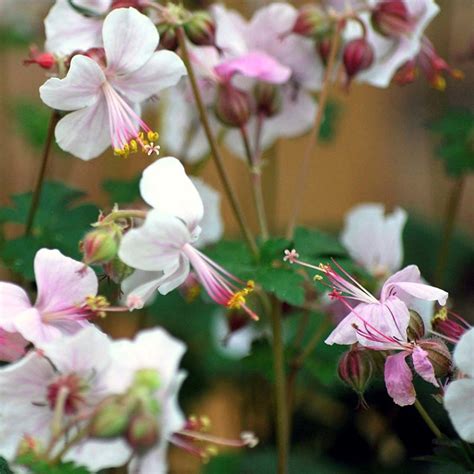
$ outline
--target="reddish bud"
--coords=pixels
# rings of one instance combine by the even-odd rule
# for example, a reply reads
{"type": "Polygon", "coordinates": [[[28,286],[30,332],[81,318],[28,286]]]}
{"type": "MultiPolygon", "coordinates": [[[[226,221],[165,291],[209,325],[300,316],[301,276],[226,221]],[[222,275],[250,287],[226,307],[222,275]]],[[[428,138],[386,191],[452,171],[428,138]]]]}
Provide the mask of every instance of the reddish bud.
{"type": "Polygon", "coordinates": [[[184,30],[188,39],[193,43],[199,46],[213,46],[215,43],[215,31],[216,29],[214,20],[208,12],[204,11],[198,11],[193,14],[190,20],[183,25],[184,30]]]}
{"type": "Polygon", "coordinates": [[[35,46],[30,48],[29,58],[24,60],[23,63],[25,65],[36,64],[42,68],[48,70],[53,68],[56,64],[56,60],[54,56],[50,53],[44,52],[40,52],[35,46]]]}
{"type": "Polygon", "coordinates": [[[330,32],[332,25],[330,18],[322,9],[315,5],[304,5],[299,11],[297,18],[293,27],[293,32],[306,37],[322,37],[326,35],[330,32]]]}
{"type": "Polygon", "coordinates": [[[346,72],[350,81],[358,72],[368,69],[372,65],[374,58],[374,51],[370,43],[364,38],[358,38],[347,43],[344,48],[343,56],[343,60],[346,72]]]}
{"type": "Polygon", "coordinates": [[[247,93],[236,88],[229,83],[219,85],[215,107],[215,111],[218,118],[221,122],[230,127],[241,127],[247,123],[250,117],[251,111],[250,99],[247,93]]]}
{"type": "Polygon", "coordinates": [[[281,96],[279,88],[276,85],[264,82],[258,82],[254,89],[254,95],[256,106],[257,112],[263,115],[268,118],[274,116],[280,111],[281,107],[281,96]]]}
{"type": "Polygon", "coordinates": [[[471,328],[470,324],[461,317],[453,313],[449,314],[446,307],[442,307],[434,316],[432,319],[432,326],[435,331],[447,337],[452,341],[459,341],[459,340],[465,332],[471,328]]]}
{"type": "Polygon", "coordinates": [[[417,312],[413,310],[409,310],[410,317],[409,322],[407,329],[407,337],[409,341],[416,341],[420,339],[424,336],[425,332],[425,326],[422,318],[417,312]]]}
{"type": "Polygon", "coordinates": [[[176,51],[178,47],[178,41],[176,33],[174,26],[164,23],[158,25],[158,31],[160,35],[160,40],[159,45],[160,49],[166,49],[172,51],[176,51]]]}
{"type": "Polygon", "coordinates": [[[398,36],[409,33],[413,28],[413,23],[410,18],[409,12],[407,8],[404,0],[381,0],[375,7],[372,13],[371,20],[374,29],[384,36],[398,36]]]}
{"type": "Polygon", "coordinates": [[[111,9],[124,8],[132,7],[140,11],[142,11],[144,7],[142,4],[144,0],[113,0],[112,4],[111,9]]]}
{"type": "Polygon", "coordinates": [[[359,348],[354,348],[342,355],[338,367],[338,372],[340,379],[360,395],[362,395],[367,387],[373,375],[373,363],[366,350],[359,348]]]}
{"type": "Polygon", "coordinates": [[[434,368],[435,376],[438,377],[442,377],[446,376],[451,372],[452,366],[452,356],[446,344],[441,339],[426,339],[418,342],[418,345],[428,353],[428,358],[434,368]]]}
{"type": "Polygon", "coordinates": [[[118,249],[121,237],[121,230],[118,226],[114,226],[100,227],[86,234],[80,245],[81,252],[83,253],[83,259],[84,263],[89,264],[105,263],[114,259],[118,253],[118,249]]]}
{"type": "Polygon", "coordinates": [[[132,417],[126,433],[126,439],[130,446],[136,451],[140,453],[144,453],[155,445],[159,440],[160,435],[156,416],[148,413],[141,413],[132,417]]]}
{"type": "Polygon", "coordinates": [[[323,38],[316,43],[317,51],[324,65],[327,65],[331,49],[331,39],[329,38],[323,38]]]}

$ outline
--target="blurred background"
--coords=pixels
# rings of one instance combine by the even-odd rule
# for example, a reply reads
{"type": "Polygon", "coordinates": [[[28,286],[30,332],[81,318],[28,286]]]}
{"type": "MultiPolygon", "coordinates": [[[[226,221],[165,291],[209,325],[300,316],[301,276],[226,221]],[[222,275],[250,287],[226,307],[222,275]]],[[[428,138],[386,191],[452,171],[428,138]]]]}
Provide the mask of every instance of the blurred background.
{"type": "MultiPolygon", "coordinates": [[[[383,202],[390,208],[397,205],[409,210],[410,217],[404,236],[407,262],[419,264],[428,280],[433,277],[435,257],[440,240],[440,226],[451,190],[463,185],[462,200],[444,284],[454,294],[457,311],[473,322],[474,236],[474,181],[470,175],[462,179],[447,176],[437,153],[439,139],[428,127],[454,108],[474,109],[474,2],[470,0],[438,0],[441,12],[431,25],[428,34],[440,54],[466,75],[462,82],[449,79],[446,92],[431,89],[421,77],[412,85],[401,87],[394,85],[385,90],[354,84],[349,93],[333,88],[324,138],[312,161],[300,223],[336,232],[341,226],[344,214],[354,205],[361,202],[383,202]]],[[[457,472],[414,459],[431,452],[431,435],[414,410],[395,407],[387,397],[382,384],[376,385],[368,393],[369,410],[357,410],[357,397],[338,381],[335,372],[337,354],[321,345],[315,351],[310,370],[295,397],[292,473],[399,472],[457,472]]],[[[225,436],[236,436],[244,429],[253,429],[262,440],[261,446],[252,452],[223,454],[203,467],[190,456],[177,451],[171,453],[172,472],[177,474],[198,473],[274,473],[272,409],[269,397],[270,362],[266,359],[234,360],[216,350],[212,326],[215,315],[204,302],[199,314],[193,314],[177,295],[161,300],[148,309],[149,317],[186,340],[190,348],[185,364],[190,374],[184,387],[182,403],[188,413],[205,414],[213,420],[213,432],[225,436]]],[[[27,57],[29,44],[42,45],[42,21],[51,3],[46,0],[0,0],[0,207],[11,206],[10,195],[32,191],[50,111],[39,100],[38,89],[45,79],[44,71],[34,66],[26,67],[21,62],[27,57]]],[[[85,193],[77,202],[90,203],[107,211],[116,200],[126,200],[121,185],[133,182],[150,161],[141,155],[124,160],[108,154],[86,163],[55,149],[47,171],[48,179],[62,182],[85,193]]],[[[276,144],[269,152],[264,184],[267,190],[274,189],[266,203],[273,233],[284,231],[298,165],[302,158],[306,136],[276,144]]],[[[244,208],[253,208],[245,164],[227,154],[226,163],[244,208]]],[[[132,335],[137,327],[137,316],[127,314],[104,322],[107,331],[117,337],[132,335]]],[[[0,252],[0,278],[12,280],[19,278],[6,252],[3,248],[0,252]]],[[[237,237],[238,229],[224,198],[222,205],[227,237],[237,237]]],[[[249,1],[222,2],[247,14],[267,2],[249,1]]],[[[213,164],[209,163],[203,173],[204,179],[218,190],[219,182],[213,164]]],[[[9,224],[3,227],[3,236],[10,239],[18,234],[19,228],[9,224]]],[[[159,131],[159,114],[150,107],[147,113],[159,131]]],[[[436,416],[441,410],[433,403],[436,416]]]]}

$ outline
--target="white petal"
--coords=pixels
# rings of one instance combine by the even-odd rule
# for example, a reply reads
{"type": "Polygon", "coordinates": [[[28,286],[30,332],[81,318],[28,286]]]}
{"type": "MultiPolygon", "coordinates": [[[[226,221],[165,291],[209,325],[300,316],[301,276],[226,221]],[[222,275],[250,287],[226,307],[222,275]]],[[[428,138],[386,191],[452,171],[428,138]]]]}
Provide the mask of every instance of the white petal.
{"type": "Polygon", "coordinates": [[[233,55],[239,55],[247,52],[246,36],[248,33],[248,25],[242,16],[235,11],[226,9],[223,5],[214,5],[212,8],[212,13],[214,17],[216,25],[216,45],[226,53],[233,55]]]}
{"type": "Polygon", "coordinates": [[[454,356],[454,361],[457,367],[464,373],[474,378],[474,356],[473,358],[474,350],[474,328],[472,328],[464,334],[460,339],[455,348],[453,356],[454,356]]]}
{"type": "Polygon", "coordinates": [[[204,212],[201,198],[193,183],[186,174],[183,166],[176,158],[170,157],[166,157],[158,160],[144,170],[140,183],[140,191],[143,199],[151,206],[155,209],[161,212],[175,216],[184,221],[188,227],[191,233],[201,220],[204,212]]]}
{"type": "Polygon", "coordinates": [[[102,32],[103,36],[103,40],[107,61],[107,69],[110,74],[128,74],[142,67],[151,57],[158,45],[159,37],[157,30],[149,18],[132,8],[119,8],[111,12],[105,19],[102,32]]]}
{"type": "Polygon", "coordinates": [[[141,102],[160,92],[162,90],[177,84],[183,75],[187,74],[184,64],[180,57],[176,54],[170,51],[163,50],[153,54],[147,63],[137,70],[127,75],[115,77],[112,81],[115,88],[119,90],[130,102],[141,102]]]}
{"type": "Polygon", "coordinates": [[[191,237],[187,228],[181,220],[173,216],[154,210],[148,213],[144,223],[141,227],[128,231],[122,239],[119,251],[119,255],[120,259],[130,266],[141,270],[152,271],[163,271],[178,264],[182,247],[190,241],[191,237]]]}
{"type": "Polygon", "coordinates": [[[101,94],[101,87],[105,80],[105,76],[102,70],[97,63],[90,58],[83,55],[75,55],[72,60],[70,68],[67,75],[64,79],[54,78],[49,79],[39,90],[41,99],[45,104],[54,109],[68,111],[75,110],[92,105],[98,100],[101,94]]]}
{"type": "Polygon", "coordinates": [[[444,398],[444,403],[455,429],[463,440],[470,443],[474,443],[474,379],[463,379],[452,382],[448,386],[444,398]]]}
{"type": "Polygon", "coordinates": [[[55,133],[55,137],[58,144],[62,149],[84,160],[89,160],[98,156],[106,150],[111,144],[110,132],[108,116],[108,110],[106,101],[101,97],[96,103],[83,109],[72,112],[61,119],[56,127],[55,133]]]}
{"type": "Polygon", "coordinates": [[[14,331],[14,320],[16,316],[26,310],[30,309],[32,306],[28,296],[24,290],[20,286],[5,282],[0,282],[0,327],[10,332],[14,331]]]}
{"type": "Polygon", "coordinates": [[[165,295],[175,289],[179,286],[185,281],[189,274],[190,270],[190,265],[189,260],[185,255],[180,255],[179,261],[177,266],[166,270],[164,275],[162,279],[160,280],[159,289],[160,294],[165,295]]]}
{"type": "Polygon", "coordinates": [[[126,278],[121,284],[121,289],[124,294],[123,299],[127,307],[130,303],[134,302],[132,309],[141,309],[147,302],[151,302],[157,291],[164,274],[161,271],[157,272],[144,271],[140,270],[135,270],[133,274],[126,278]]]}

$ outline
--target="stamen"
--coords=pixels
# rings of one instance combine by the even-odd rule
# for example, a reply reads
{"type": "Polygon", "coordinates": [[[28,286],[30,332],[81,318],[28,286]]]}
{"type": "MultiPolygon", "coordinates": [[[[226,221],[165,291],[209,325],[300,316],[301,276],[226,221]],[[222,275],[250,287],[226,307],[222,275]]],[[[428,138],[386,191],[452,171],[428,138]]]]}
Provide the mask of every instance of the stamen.
{"type": "Polygon", "coordinates": [[[104,318],[106,315],[106,310],[110,305],[107,299],[103,296],[97,295],[99,296],[90,296],[86,297],[85,302],[85,307],[89,309],[99,317],[104,318]]]}

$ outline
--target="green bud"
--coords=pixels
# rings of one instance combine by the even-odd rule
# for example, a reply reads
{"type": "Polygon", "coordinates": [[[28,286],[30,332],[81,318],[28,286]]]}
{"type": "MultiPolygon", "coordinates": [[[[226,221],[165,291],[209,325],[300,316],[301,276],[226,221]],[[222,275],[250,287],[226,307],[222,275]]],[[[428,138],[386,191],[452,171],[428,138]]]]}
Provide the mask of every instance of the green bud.
{"type": "Polygon", "coordinates": [[[152,393],[156,391],[161,385],[158,373],[155,369],[141,369],[136,372],[134,377],[133,386],[137,386],[144,387],[152,393]]]}
{"type": "Polygon", "coordinates": [[[196,11],[192,16],[190,20],[183,25],[184,30],[188,39],[193,43],[199,46],[213,46],[215,43],[215,22],[209,13],[205,11],[196,11]]]}
{"type": "Polygon", "coordinates": [[[293,27],[293,32],[306,37],[315,38],[321,38],[328,35],[331,31],[333,25],[330,18],[322,9],[315,5],[304,5],[299,11],[298,16],[293,27]]]}
{"type": "Polygon", "coordinates": [[[357,348],[353,348],[343,354],[339,362],[338,368],[338,372],[340,379],[360,395],[364,393],[372,377],[374,370],[372,361],[368,354],[367,350],[357,348]]]}
{"type": "Polygon", "coordinates": [[[424,336],[425,332],[425,328],[423,320],[419,314],[415,311],[410,309],[409,312],[410,315],[409,324],[407,328],[407,337],[409,341],[416,341],[420,339],[424,336]]]}
{"type": "Polygon", "coordinates": [[[421,348],[427,352],[429,361],[430,361],[433,367],[436,377],[444,377],[451,373],[452,367],[452,355],[445,343],[440,339],[436,339],[427,339],[419,341],[418,344],[421,348]]]}
{"type": "Polygon", "coordinates": [[[83,254],[83,259],[84,263],[89,264],[105,263],[110,261],[117,256],[120,241],[122,232],[119,226],[113,225],[100,227],[86,234],[86,235],[80,244],[80,249],[83,254]]]}

